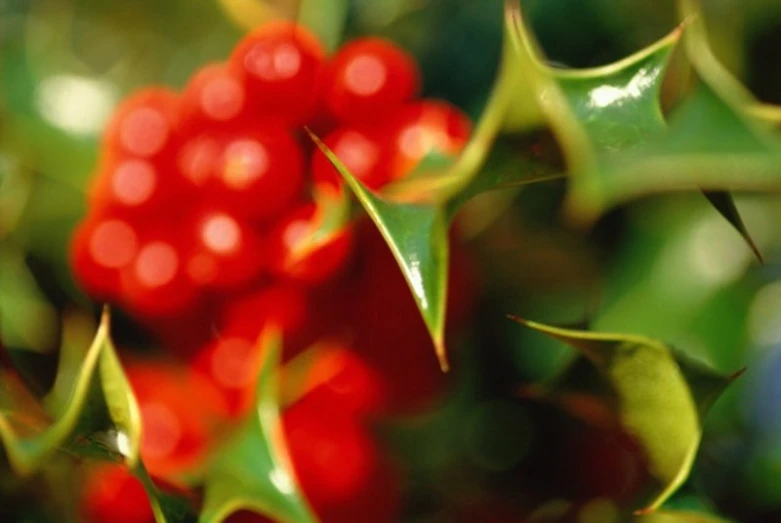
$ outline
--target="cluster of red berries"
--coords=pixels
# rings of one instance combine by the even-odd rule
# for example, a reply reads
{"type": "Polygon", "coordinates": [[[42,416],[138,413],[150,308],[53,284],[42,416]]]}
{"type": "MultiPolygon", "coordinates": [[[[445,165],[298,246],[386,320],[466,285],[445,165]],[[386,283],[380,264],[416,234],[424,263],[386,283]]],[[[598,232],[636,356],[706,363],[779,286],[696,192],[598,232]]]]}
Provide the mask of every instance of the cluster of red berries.
{"type": "MultiPolygon", "coordinates": [[[[317,39],[297,24],[276,23],[259,28],[238,44],[227,63],[208,65],[195,74],[181,94],[160,87],[143,90],[123,102],[107,126],[97,174],[89,196],[89,214],[76,232],[72,245],[72,265],[77,279],[91,297],[118,305],[155,334],[167,350],[185,358],[186,365],[128,361],[127,372],[141,405],[144,431],[141,454],[152,474],[168,478],[200,462],[223,421],[244,415],[251,407],[258,361],[257,336],[271,324],[283,331],[286,361],[313,345],[319,355],[304,379],[308,392],[285,411],[283,419],[294,465],[303,489],[320,516],[329,521],[352,521],[350,514],[372,511],[374,521],[392,513],[395,499],[391,468],[364,426],[367,416],[410,412],[428,404],[441,388],[442,381],[425,327],[389,250],[367,219],[356,219],[314,246],[310,240],[326,219],[321,196],[346,197],[339,174],[305,134],[305,125],[318,134],[359,180],[375,191],[410,174],[427,154],[455,155],[467,140],[471,124],[463,114],[443,101],[415,100],[421,80],[414,60],[393,44],[373,37],[352,41],[328,58],[317,39]]],[[[465,286],[459,283],[450,294],[453,315],[463,312],[465,286]]],[[[101,496],[92,501],[91,520],[103,521],[101,496]]],[[[456,259],[452,276],[464,275],[456,259]]]]}

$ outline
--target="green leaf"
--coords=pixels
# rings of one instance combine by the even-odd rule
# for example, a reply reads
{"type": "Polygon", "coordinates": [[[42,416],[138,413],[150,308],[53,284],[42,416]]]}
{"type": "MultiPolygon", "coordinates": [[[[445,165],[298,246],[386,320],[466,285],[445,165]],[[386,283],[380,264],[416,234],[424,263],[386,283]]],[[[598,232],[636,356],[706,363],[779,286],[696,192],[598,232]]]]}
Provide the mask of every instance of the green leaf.
{"type": "Polygon", "coordinates": [[[51,454],[62,447],[84,455],[97,455],[125,461],[131,468],[137,466],[140,436],[140,413],[118,359],[109,335],[109,314],[107,308],[103,314],[100,325],[92,343],[81,360],[72,354],[78,347],[64,345],[57,381],[49,401],[45,402],[54,406],[51,412],[54,422],[40,430],[23,433],[18,430],[13,418],[17,413],[0,413],[0,435],[10,463],[16,472],[22,475],[32,474],[44,463],[51,454]]]}
{"type": "Polygon", "coordinates": [[[281,337],[276,330],[267,329],[261,334],[260,342],[263,358],[258,378],[257,407],[254,413],[246,419],[235,439],[229,442],[213,463],[206,476],[204,505],[198,521],[205,523],[220,522],[234,512],[243,509],[252,510],[281,522],[312,522],[316,520],[303,496],[299,492],[284,443],[278,405],[278,370],[281,351],[281,337]]]}
{"type": "Polygon", "coordinates": [[[99,327],[93,337],[94,326],[91,319],[79,314],[66,315],[63,327],[63,338],[57,375],[51,392],[40,402],[29,391],[13,369],[4,368],[0,374],[0,435],[11,467],[20,475],[27,476],[39,470],[55,452],[64,451],[80,456],[110,461],[122,461],[141,481],[149,497],[157,523],[183,522],[190,509],[186,501],[160,492],[149,477],[139,457],[141,429],[140,411],[110,338],[110,317],[108,308],[104,308],[99,327]]]}
{"type": "Polygon", "coordinates": [[[448,263],[447,221],[444,208],[439,204],[409,203],[390,201],[366,188],[362,183],[352,176],[336,155],[331,152],[316,136],[310,135],[316,144],[338,170],[381,233],[390,248],[404,275],[434,343],[435,350],[444,371],[448,368],[444,338],[448,263]]]}
{"type": "MultiPolygon", "coordinates": [[[[778,190],[781,186],[781,170],[778,166],[781,159],[781,142],[769,131],[769,127],[749,115],[748,109],[755,105],[751,96],[718,62],[710,50],[701,15],[695,1],[680,0],[681,18],[687,21],[683,37],[686,53],[694,69],[695,83],[693,90],[671,115],[666,129],[658,128],[635,146],[622,149],[591,166],[573,182],[571,205],[582,215],[592,216],[610,206],[645,194],[665,191],[690,190],[697,187],[714,191],[734,189],[759,190],[778,190]]],[[[648,118],[648,107],[626,112],[625,118],[648,118]]],[[[734,218],[728,217],[741,233],[745,232],[734,218]]],[[[658,92],[658,81],[652,90],[658,92]]]]}
{"type": "MultiPolygon", "coordinates": [[[[660,99],[662,84],[673,52],[681,36],[682,28],[677,29],[661,40],[622,60],[602,67],[578,70],[555,69],[544,66],[542,56],[522,20],[520,8],[507,4],[509,40],[515,42],[516,68],[534,71],[530,81],[538,86],[537,101],[562,147],[571,177],[568,205],[573,214],[589,221],[611,206],[646,193],[697,188],[725,190],[731,188],[781,188],[781,177],[773,168],[779,159],[781,143],[771,144],[771,137],[752,124],[740,108],[748,107],[749,98],[708,52],[699,18],[695,16],[685,34],[686,48],[699,74],[699,82],[692,94],[674,114],[669,127],[663,116],[660,99]],[[756,173],[744,177],[743,172],[756,173]]],[[[716,207],[741,234],[756,253],[756,248],[729,197],[721,196],[716,207]]],[[[692,9],[689,5],[685,18],[692,18],[692,9]]]]}
{"type": "MultiPolygon", "coordinates": [[[[684,358],[663,343],[639,336],[597,333],[557,328],[513,317],[520,323],[565,343],[575,349],[598,370],[605,382],[614,390],[616,415],[623,430],[636,439],[644,450],[649,464],[649,472],[657,480],[658,488],[645,510],[656,510],[684,482],[690,471],[700,442],[703,417],[709,406],[737,375],[724,376],[684,358]]],[[[564,383],[574,376],[581,377],[582,372],[564,374],[564,383]]]]}

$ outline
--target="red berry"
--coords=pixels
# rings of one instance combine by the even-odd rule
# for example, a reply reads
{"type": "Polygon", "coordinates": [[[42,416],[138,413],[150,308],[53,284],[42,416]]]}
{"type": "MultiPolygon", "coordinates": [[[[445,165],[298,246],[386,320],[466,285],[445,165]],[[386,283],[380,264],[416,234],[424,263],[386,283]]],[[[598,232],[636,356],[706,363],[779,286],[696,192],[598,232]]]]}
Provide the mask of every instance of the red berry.
{"type": "Polygon", "coordinates": [[[177,172],[189,187],[201,191],[203,196],[204,190],[212,180],[219,167],[225,141],[224,137],[211,133],[203,133],[187,139],[179,149],[176,158],[176,166],[177,172]]]}
{"type": "Polygon", "coordinates": [[[104,140],[104,150],[113,153],[121,153],[147,159],[160,158],[171,150],[179,103],[178,95],[169,89],[161,87],[151,87],[137,92],[128,98],[117,108],[106,129],[104,140]]]}
{"type": "Polygon", "coordinates": [[[409,101],[417,94],[420,84],[420,75],[414,59],[391,42],[377,38],[362,38],[344,45],[327,66],[325,75],[324,98],[327,109],[339,120],[345,122],[361,122],[376,121],[394,112],[405,102],[409,101]]]}
{"type": "Polygon", "coordinates": [[[294,126],[305,124],[314,115],[325,52],[315,36],[302,26],[287,22],[269,23],[251,33],[238,44],[230,58],[231,63],[240,73],[247,92],[250,115],[260,118],[279,120],[294,126]]]}
{"type": "Polygon", "coordinates": [[[306,397],[286,410],[283,416],[283,422],[291,458],[301,486],[307,497],[315,507],[348,500],[354,497],[371,477],[378,458],[376,447],[359,423],[343,413],[339,414],[336,405],[328,405],[314,398],[306,397]]]}
{"type": "Polygon", "coordinates": [[[201,69],[190,79],[182,97],[180,121],[179,128],[183,135],[190,136],[208,127],[221,126],[234,122],[243,114],[247,97],[244,86],[236,70],[225,64],[208,64],[201,69]]]}
{"type": "Polygon", "coordinates": [[[187,264],[187,271],[191,279],[198,285],[217,288],[226,288],[248,283],[259,275],[262,270],[265,259],[261,241],[252,229],[232,215],[223,211],[216,210],[204,212],[195,216],[192,225],[192,242],[187,264]]]}
{"type": "Polygon", "coordinates": [[[290,134],[281,129],[269,129],[261,131],[236,133],[226,141],[217,164],[215,193],[214,197],[218,201],[228,206],[238,214],[255,219],[264,219],[280,213],[290,207],[301,191],[303,185],[304,169],[303,153],[300,146],[290,134]]]}
{"type": "Polygon", "coordinates": [[[141,482],[131,474],[125,466],[113,464],[99,464],[90,467],[87,471],[82,491],[82,516],[87,523],[153,523],[155,520],[151,505],[141,482]]]}
{"type": "Polygon", "coordinates": [[[449,156],[459,153],[468,140],[471,132],[471,124],[467,116],[450,104],[438,101],[422,101],[407,106],[389,122],[388,127],[390,131],[391,147],[393,157],[391,162],[392,178],[396,180],[403,178],[413,172],[427,155],[433,154],[449,156]]]}
{"type": "MultiPolygon", "coordinates": [[[[323,142],[340,160],[354,177],[358,179],[369,188],[375,190],[379,189],[391,180],[391,173],[388,161],[388,144],[383,142],[379,130],[371,128],[345,127],[336,130],[324,138],[323,142]]],[[[313,154],[311,167],[315,188],[324,185],[339,189],[342,184],[342,177],[323,152],[318,149],[313,154]]]]}
{"type": "Polygon", "coordinates": [[[137,254],[139,241],[136,230],[126,221],[117,218],[92,216],[80,224],[73,237],[71,245],[71,265],[77,280],[88,294],[98,300],[115,300],[118,294],[120,285],[120,271],[130,264],[137,254]]]}
{"type": "Polygon", "coordinates": [[[262,361],[261,347],[254,338],[248,338],[236,336],[225,336],[214,340],[199,351],[193,362],[193,366],[196,371],[207,378],[219,389],[226,404],[226,415],[232,417],[241,417],[251,410],[254,404],[257,379],[262,361]]]}
{"type": "Polygon", "coordinates": [[[352,350],[339,342],[319,347],[316,361],[303,377],[302,388],[309,395],[323,396],[325,401],[339,406],[340,411],[360,414],[371,414],[383,411],[385,399],[381,379],[377,372],[352,350]]]}
{"type": "Polygon", "coordinates": [[[93,209],[102,209],[114,214],[131,217],[135,220],[147,220],[160,217],[160,212],[170,215],[176,213],[186,202],[177,196],[182,187],[167,165],[136,157],[117,155],[104,161],[90,192],[90,204],[93,209]]]}
{"type": "Polygon", "coordinates": [[[151,475],[166,477],[188,470],[202,461],[210,447],[215,430],[214,425],[226,410],[225,403],[219,393],[207,380],[167,364],[155,363],[136,363],[125,366],[128,378],[139,405],[142,421],[141,455],[151,475]]]}
{"type": "Polygon", "coordinates": [[[193,307],[199,293],[187,274],[186,259],[181,245],[175,243],[173,235],[156,232],[147,236],[140,245],[132,263],[123,269],[121,275],[122,299],[137,315],[150,317],[169,316],[193,307]]]}
{"type": "Polygon", "coordinates": [[[308,297],[305,291],[293,283],[279,282],[266,287],[236,296],[231,296],[220,313],[218,320],[218,329],[223,335],[240,336],[250,339],[256,339],[266,325],[272,324],[280,328],[285,335],[289,335],[302,328],[306,322],[308,309],[308,297]]]}
{"type": "Polygon", "coordinates": [[[279,276],[287,276],[299,281],[311,284],[320,284],[333,277],[346,264],[352,243],[352,232],[348,226],[320,244],[314,246],[311,242],[313,235],[322,224],[322,217],[315,205],[308,204],[296,209],[282,220],[270,233],[268,253],[272,271],[279,276]]]}

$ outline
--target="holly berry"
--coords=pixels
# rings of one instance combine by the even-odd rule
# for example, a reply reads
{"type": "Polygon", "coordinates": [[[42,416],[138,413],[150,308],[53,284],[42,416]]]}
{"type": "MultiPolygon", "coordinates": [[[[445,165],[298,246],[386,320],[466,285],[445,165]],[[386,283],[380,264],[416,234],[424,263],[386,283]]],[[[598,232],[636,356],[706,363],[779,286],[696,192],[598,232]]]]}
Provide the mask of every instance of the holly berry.
{"type": "Polygon", "coordinates": [[[137,311],[146,316],[169,316],[192,307],[198,295],[198,291],[188,276],[185,254],[181,245],[176,243],[172,234],[162,234],[158,232],[148,235],[139,245],[138,250],[132,262],[121,271],[122,298],[131,310],[137,311]]]}
{"type": "Polygon", "coordinates": [[[468,140],[471,132],[471,124],[467,116],[452,105],[439,101],[424,100],[407,105],[387,124],[390,133],[392,157],[391,161],[392,179],[397,180],[405,177],[415,170],[426,156],[433,154],[444,156],[451,156],[459,153],[468,140]]]}
{"type": "Polygon", "coordinates": [[[154,219],[160,220],[162,216],[171,217],[185,206],[186,201],[176,197],[181,189],[181,182],[172,171],[169,165],[157,163],[141,158],[125,156],[115,156],[105,160],[89,195],[92,208],[119,216],[124,216],[136,222],[147,221],[154,219]]]}
{"type": "Polygon", "coordinates": [[[235,336],[227,336],[215,339],[199,351],[192,362],[194,370],[208,379],[220,390],[222,397],[226,403],[226,416],[238,418],[246,414],[253,406],[258,375],[262,361],[261,347],[257,344],[257,339],[235,336]]]}
{"type": "Polygon", "coordinates": [[[117,298],[120,285],[120,271],[129,265],[135,259],[139,246],[139,242],[136,230],[125,220],[101,216],[91,216],[82,223],[74,234],[71,244],[71,263],[75,276],[86,292],[98,299],[112,301],[117,298]]]}
{"type": "Polygon", "coordinates": [[[198,71],[190,80],[182,96],[181,109],[178,128],[182,134],[190,136],[206,129],[222,126],[236,122],[244,112],[247,99],[245,88],[237,71],[226,64],[217,63],[207,65],[198,71]]]}
{"type": "Polygon", "coordinates": [[[145,466],[153,476],[167,477],[185,471],[200,462],[211,445],[214,432],[214,425],[227,409],[224,400],[211,383],[196,374],[189,374],[174,366],[160,363],[132,362],[124,367],[140,408],[142,425],[141,453],[145,466]]]}
{"type": "Polygon", "coordinates": [[[308,396],[322,396],[324,401],[338,406],[342,411],[358,414],[375,414],[384,410],[385,400],[381,377],[366,361],[344,344],[336,343],[320,347],[315,361],[302,380],[302,386],[308,396]]]}
{"type": "MultiPolygon", "coordinates": [[[[367,127],[341,127],[325,137],[323,142],[339,159],[343,163],[350,173],[369,188],[375,190],[379,189],[390,181],[392,172],[389,167],[387,140],[383,141],[383,135],[380,129],[367,127]]],[[[336,189],[342,188],[342,177],[324,153],[318,147],[312,157],[311,169],[313,180],[316,190],[324,185],[336,189]]]]}
{"type": "Polygon", "coordinates": [[[396,111],[403,103],[409,101],[417,94],[420,84],[420,75],[414,59],[391,42],[377,38],[364,38],[355,40],[343,46],[328,64],[325,75],[324,99],[326,107],[335,118],[343,122],[364,122],[377,121],[396,111]]]}
{"type": "Polygon", "coordinates": [[[159,159],[169,152],[174,141],[174,133],[179,105],[178,95],[169,89],[161,87],[151,87],[140,91],[127,98],[117,109],[107,126],[104,138],[104,151],[148,159],[159,159]]]}
{"type": "Polygon", "coordinates": [[[305,290],[291,282],[279,282],[266,287],[237,295],[230,295],[219,315],[217,323],[218,330],[225,336],[240,336],[249,339],[256,339],[266,325],[272,325],[280,329],[286,337],[293,334],[304,326],[308,315],[308,296],[305,290]]]}
{"type": "Polygon", "coordinates": [[[315,244],[312,239],[314,234],[322,224],[322,216],[318,207],[313,204],[307,204],[294,210],[288,215],[270,232],[268,253],[272,271],[279,276],[289,277],[302,282],[313,284],[319,284],[334,276],[346,263],[352,244],[351,228],[344,228],[325,240],[315,244]]]}
{"type": "Polygon", "coordinates": [[[251,33],[240,42],[231,55],[230,62],[239,72],[248,95],[248,113],[258,118],[278,120],[292,126],[304,125],[314,114],[318,97],[318,90],[325,53],[319,41],[302,26],[287,22],[278,22],[265,25],[251,33]]]}
{"type": "Polygon", "coordinates": [[[306,397],[299,402],[288,408],[283,415],[283,422],[291,459],[304,492],[314,505],[321,505],[348,499],[360,490],[362,485],[370,478],[377,458],[377,450],[363,428],[351,417],[339,414],[335,409],[313,397],[306,397]]]}
{"type": "Polygon", "coordinates": [[[285,129],[267,129],[253,132],[239,132],[232,135],[222,149],[217,165],[214,200],[228,206],[238,214],[255,219],[266,219],[289,208],[300,192],[303,185],[304,167],[303,151],[294,138],[285,129]]]}
{"type": "Polygon", "coordinates": [[[254,230],[245,223],[227,212],[219,210],[210,210],[197,214],[192,218],[191,243],[187,266],[187,271],[191,279],[198,285],[217,288],[228,288],[250,282],[261,273],[265,260],[260,239],[254,230]]]}
{"type": "Polygon", "coordinates": [[[141,482],[129,472],[127,468],[122,465],[101,463],[89,467],[86,472],[82,493],[81,506],[81,513],[86,523],[153,523],[155,520],[151,505],[141,482]]]}

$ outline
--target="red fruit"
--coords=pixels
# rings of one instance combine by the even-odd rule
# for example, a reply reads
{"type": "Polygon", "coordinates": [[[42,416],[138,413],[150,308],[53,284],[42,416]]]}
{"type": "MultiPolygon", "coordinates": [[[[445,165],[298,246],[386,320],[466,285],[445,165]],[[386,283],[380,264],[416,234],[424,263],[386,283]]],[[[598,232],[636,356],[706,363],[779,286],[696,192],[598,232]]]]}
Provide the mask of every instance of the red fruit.
{"type": "Polygon", "coordinates": [[[151,523],[155,521],[154,515],[146,493],[141,482],[131,474],[125,466],[112,464],[99,464],[91,467],[87,471],[82,491],[81,512],[84,519],[87,523],[151,523]]]}
{"type": "Polygon", "coordinates": [[[252,340],[256,339],[266,325],[272,324],[280,328],[283,333],[287,336],[302,328],[306,322],[308,310],[308,297],[303,289],[291,283],[279,282],[267,287],[237,296],[230,296],[224,307],[220,312],[218,323],[218,331],[224,335],[239,336],[252,340]]]}
{"type": "Polygon", "coordinates": [[[194,369],[207,378],[219,389],[226,404],[226,415],[233,417],[242,417],[253,407],[258,375],[262,361],[261,348],[254,338],[246,338],[235,336],[226,336],[215,340],[200,350],[196,356],[193,363],[194,369]]]}
{"type": "Polygon", "coordinates": [[[208,184],[213,181],[214,176],[219,167],[223,151],[225,138],[212,133],[203,133],[190,138],[181,145],[176,158],[176,172],[190,188],[198,190],[203,193],[208,184]]]}
{"type": "Polygon", "coordinates": [[[302,390],[308,395],[321,397],[324,402],[337,405],[342,412],[360,414],[373,414],[383,411],[385,400],[381,379],[377,372],[357,354],[349,348],[339,343],[319,347],[316,359],[312,366],[308,368],[305,376],[300,376],[302,390]]]}
{"type": "Polygon", "coordinates": [[[288,215],[270,232],[268,254],[272,271],[279,276],[285,276],[310,284],[320,284],[333,277],[346,264],[352,243],[352,230],[347,227],[317,244],[312,244],[312,237],[321,225],[323,217],[315,205],[308,204],[296,209],[288,215]]]}
{"type": "Polygon", "coordinates": [[[414,59],[404,51],[391,42],[377,38],[363,38],[351,42],[343,46],[326,67],[324,86],[324,100],[328,111],[339,120],[345,122],[367,122],[381,119],[397,110],[403,103],[411,100],[419,90],[420,82],[420,74],[414,59]]]}
{"type": "Polygon", "coordinates": [[[174,172],[164,164],[136,157],[117,155],[106,160],[102,165],[90,192],[90,204],[93,209],[102,209],[110,213],[131,218],[136,221],[159,218],[161,210],[168,215],[176,213],[186,201],[177,197],[182,187],[174,172]]]}
{"type": "Polygon", "coordinates": [[[450,156],[459,153],[468,140],[471,132],[471,124],[467,116],[458,109],[445,102],[427,100],[408,105],[388,124],[391,142],[392,158],[391,163],[392,179],[397,180],[405,177],[411,173],[428,154],[450,156]]]}
{"type": "Polygon", "coordinates": [[[71,264],[76,278],[86,292],[97,300],[113,300],[117,298],[120,286],[120,271],[130,264],[136,256],[139,242],[136,230],[125,220],[93,215],[80,224],[73,237],[71,244],[71,264]]]}
{"type": "Polygon", "coordinates": [[[104,150],[148,159],[158,159],[169,153],[172,146],[179,101],[178,95],[169,89],[161,87],[152,87],[138,91],[123,101],[110,120],[106,129],[104,139],[104,150]]]}
{"type": "Polygon", "coordinates": [[[121,273],[122,299],[137,315],[150,317],[169,316],[181,312],[192,307],[198,296],[198,292],[187,274],[186,259],[181,246],[174,241],[174,236],[157,232],[146,236],[140,245],[132,263],[125,267],[121,273]]]}
{"type": "Polygon", "coordinates": [[[126,366],[127,375],[139,405],[142,421],[141,455],[151,475],[166,477],[188,470],[200,463],[209,449],[215,430],[214,425],[227,409],[224,401],[213,385],[203,378],[172,366],[158,363],[137,363],[126,366]]]}
{"type": "Polygon", "coordinates": [[[283,422],[291,458],[302,488],[314,507],[347,500],[353,497],[370,478],[378,458],[375,446],[361,425],[350,417],[339,413],[335,405],[324,405],[322,401],[306,397],[286,410],[283,416],[283,422]]]}
{"type": "Polygon", "coordinates": [[[248,96],[249,114],[258,118],[279,120],[293,126],[303,125],[311,119],[315,112],[321,73],[325,53],[319,41],[303,26],[287,22],[278,22],[265,25],[247,36],[238,44],[230,58],[231,65],[237,69],[242,79],[248,96]]]}
{"type": "Polygon", "coordinates": [[[214,196],[215,200],[229,206],[235,213],[254,219],[266,219],[288,209],[300,193],[303,185],[304,169],[303,151],[294,138],[283,129],[268,129],[259,131],[235,133],[226,141],[217,164],[215,191],[214,196]]]}
{"type": "Polygon", "coordinates": [[[208,64],[198,71],[190,80],[182,97],[180,122],[179,128],[183,135],[190,136],[208,127],[223,126],[230,123],[234,123],[244,112],[247,95],[237,71],[226,64],[208,64]]]}
{"type": "MultiPolygon", "coordinates": [[[[387,140],[383,141],[377,129],[352,127],[344,127],[336,130],[324,138],[323,142],[340,160],[354,177],[358,179],[369,188],[375,190],[379,189],[390,181],[391,177],[388,161],[388,147],[387,140]]],[[[338,189],[342,187],[342,177],[322,151],[316,149],[312,158],[311,168],[315,187],[327,186],[338,189]]]]}
{"type": "Polygon", "coordinates": [[[260,240],[252,229],[232,215],[226,212],[215,210],[196,215],[192,222],[192,242],[187,264],[187,271],[191,279],[198,285],[217,288],[226,288],[248,283],[259,275],[262,270],[265,259],[260,240]]]}

